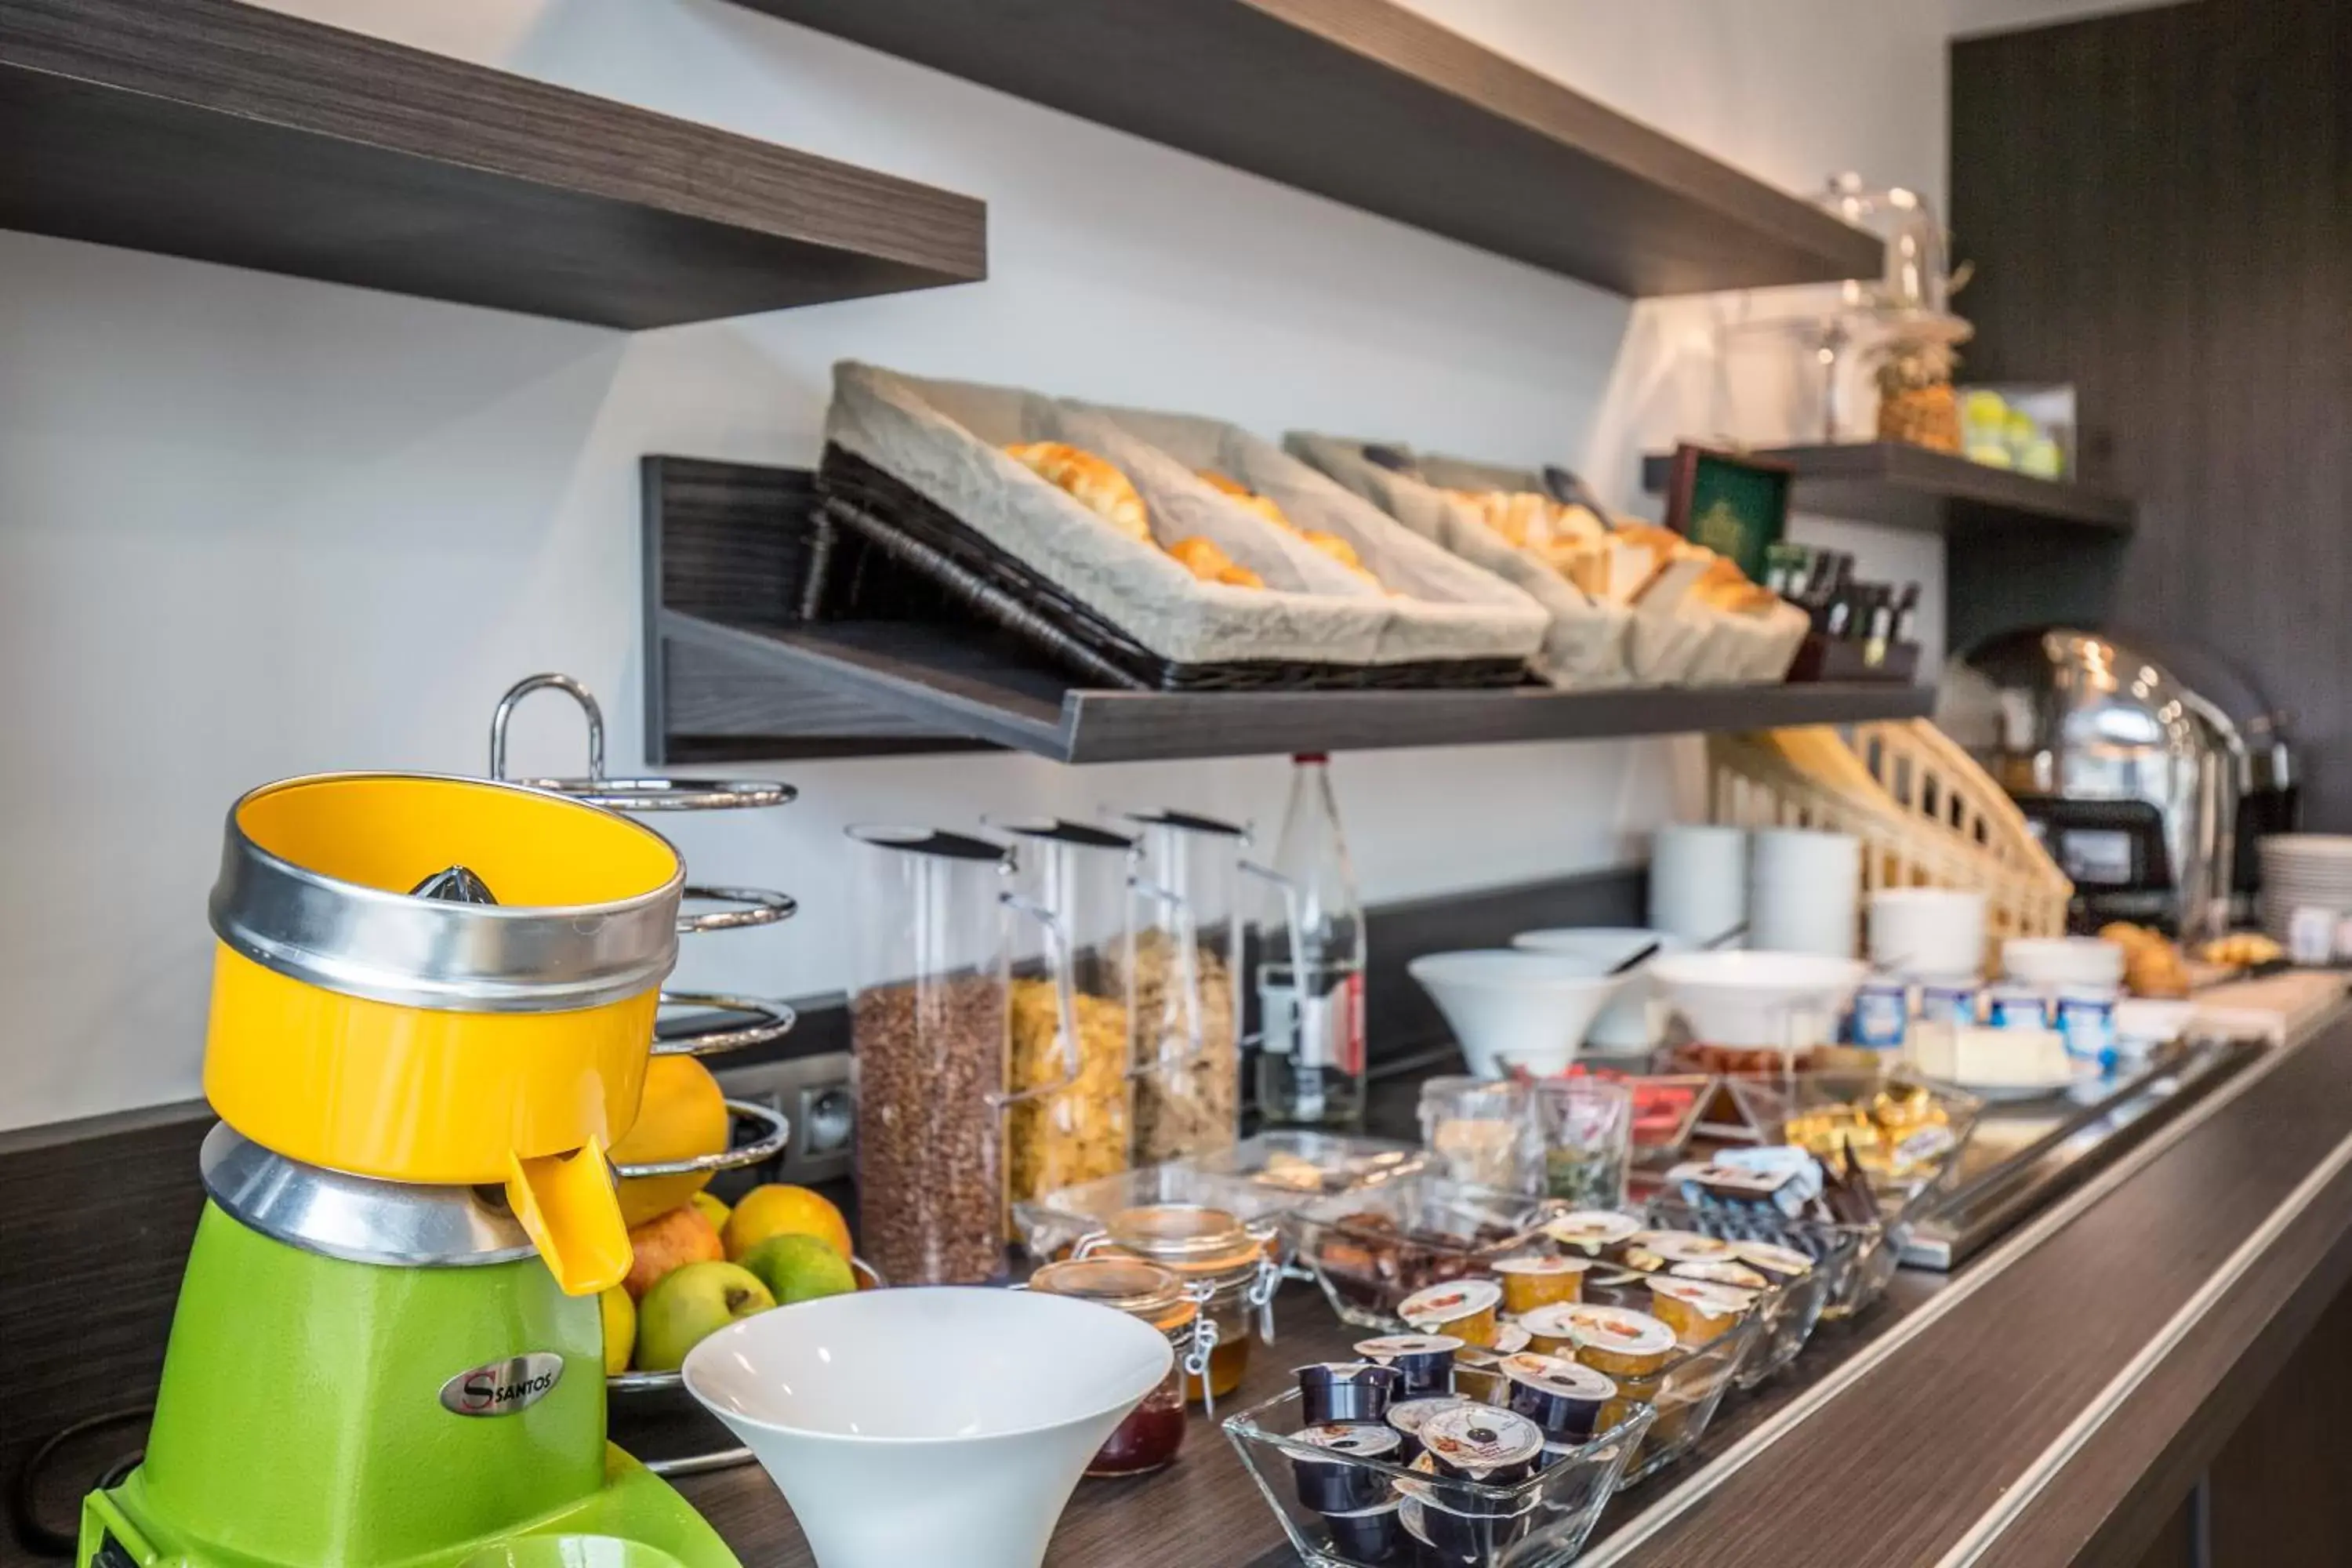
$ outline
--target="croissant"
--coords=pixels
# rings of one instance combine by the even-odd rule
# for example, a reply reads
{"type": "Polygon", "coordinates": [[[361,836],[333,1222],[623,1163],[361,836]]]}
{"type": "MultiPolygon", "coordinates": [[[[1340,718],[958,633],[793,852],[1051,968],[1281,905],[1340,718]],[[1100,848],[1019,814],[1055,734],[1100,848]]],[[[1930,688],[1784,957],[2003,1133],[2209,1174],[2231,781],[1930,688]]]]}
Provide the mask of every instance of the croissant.
{"type": "Polygon", "coordinates": [[[1007,445],[1005,454],[1071,495],[1120,533],[1146,545],[1152,542],[1146,504],[1128,477],[1108,460],[1080,448],[1058,441],[1007,445]]]}
{"type": "Polygon", "coordinates": [[[1200,469],[1197,476],[1210,486],[1275,525],[1287,529],[1292,526],[1280,507],[1269,498],[1215,470],[1200,469]]]}

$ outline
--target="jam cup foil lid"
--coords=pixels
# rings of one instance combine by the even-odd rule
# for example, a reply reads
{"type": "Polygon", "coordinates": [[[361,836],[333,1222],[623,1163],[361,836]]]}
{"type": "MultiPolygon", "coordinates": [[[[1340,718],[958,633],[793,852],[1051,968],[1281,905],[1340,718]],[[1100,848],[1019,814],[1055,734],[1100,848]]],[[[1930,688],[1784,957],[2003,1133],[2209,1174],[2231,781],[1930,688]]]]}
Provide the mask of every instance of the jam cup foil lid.
{"type": "Polygon", "coordinates": [[[1731,1243],[1694,1232],[1669,1229],[1643,1231],[1631,1239],[1632,1246],[1655,1254],[1671,1262],[1701,1262],[1727,1258],[1733,1256],[1731,1243]]]}
{"type": "Polygon", "coordinates": [[[1594,1251],[1626,1240],[1642,1229],[1642,1222],[1635,1216],[1613,1210],[1578,1210],[1559,1215],[1545,1223],[1543,1234],[1558,1244],[1594,1251]]]}
{"type": "Polygon", "coordinates": [[[1769,1273],[1788,1277],[1801,1277],[1811,1272],[1815,1266],[1811,1258],[1801,1251],[1769,1242],[1741,1241],[1733,1244],[1734,1255],[1741,1260],[1769,1273]]]}
{"type": "Polygon", "coordinates": [[[1400,1317],[1415,1325],[1440,1325],[1469,1318],[1496,1309],[1501,1300],[1500,1286],[1489,1279],[1461,1279],[1427,1287],[1406,1298],[1397,1310],[1400,1317]]]}
{"type": "Polygon", "coordinates": [[[1493,1349],[1499,1354],[1506,1355],[1525,1350],[1532,1339],[1529,1331],[1522,1323],[1509,1322],[1499,1326],[1493,1349]]]}
{"type": "Polygon", "coordinates": [[[1616,1397],[1619,1389],[1614,1381],[1601,1373],[1565,1358],[1524,1352],[1505,1358],[1499,1368],[1506,1377],[1546,1393],[1582,1401],[1605,1401],[1616,1397]]]}
{"type": "Polygon", "coordinates": [[[1419,1434],[1425,1454],[1453,1470],[1475,1479],[1499,1468],[1532,1463],[1541,1453],[1545,1436],[1533,1421],[1512,1411],[1482,1405],[1464,1405],[1453,1409],[1436,1412],[1424,1420],[1419,1434]]]}
{"type": "Polygon", "coordinates": [[[1550,1276],[1582,1273],[1592,1268],[1591,1260],[1584,1258],[1547,1256],[1509,1258],[1495,1261],[1491,1266],[1496,1273],[1540,1276],[1550,1276]]]}
{"type": "Polygon", "coordinates": [[[1736,1259],[1678,1263],[1670,1266],[1668,1276],[1754,1292],[1760,1292],[1771,1288],[1774,1279],[1765,1273],[1736,1259]]]}
{"type": "MultiPolygon", "coordinates": [[[[1399,1432],[1383,1426],[1362,1424],[1313,1426],[1303,1427],[1291,1435],[1291,1440],[1328,1451],[1332,1456],[1391,1461],[1402,1444],[1399,1432]]],[[[1302,1461],[1309,1460],[1309,1456],[1293,1456],[1302,1461]]]]}
{"type": "Polygon", "coordinates": [[[1390,1335],[1357,1342],[1351,1347],[1357,1354],[1375,1362],[1412,1356],[1457,1352],[1465,1348],[1464,1341],[1450,1335],[1390,1335]]]}
{"type": "Polygon", "coordinates": [[[1652,1355],[1668,1353],[1677,1347],[1678,1340],[1672,1327],[1649,1314],[1593,1303],[1576,1303],[1559,1309],[1565,1330],[1564,1336],[1580,1346],[1623,1355],[1652,1355]]]}
{"type": "Polygon", "coordinates": [[[1757,1300],[1757,1292],[1696,1279],[1665,1277],[1653,1279],[1649,1284],[1654,1295],[1672,1299],[1713,1319],[1748,1310],[1757,1300]]]}
{"type": "Polygon", "coordinates": [[[1390,1426],[1402,1433],[1417,1434],[1431,1416],[1445,1409],[1469,1402],[1455,1396],[1439,1395],[1401,1402],[1391,1405],[1385,1419],[1390,1426]]]}

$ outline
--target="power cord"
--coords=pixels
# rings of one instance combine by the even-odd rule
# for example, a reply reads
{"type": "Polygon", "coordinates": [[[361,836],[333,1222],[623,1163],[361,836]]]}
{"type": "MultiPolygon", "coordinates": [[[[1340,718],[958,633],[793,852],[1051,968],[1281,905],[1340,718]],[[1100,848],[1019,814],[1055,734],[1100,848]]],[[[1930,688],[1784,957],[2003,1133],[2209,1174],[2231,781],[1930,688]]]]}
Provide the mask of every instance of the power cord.
{"type": "MultiPolygon", "coordinates": [[[[11,1524],[17,1542],[27,1552],[40,1557],[70,1559],[79,1544],[77,1532],[57,1529],[38,1518],[39,1485],[46,1468],[66,1445],[93,1433],[114,1426],[149,1419],[154,1411],[152,1404],[112,1410],[79,1420],[49,1436],[27,1455],[18,1469],[11,1499],[11,1524]]],[[[95,1490],[116,1487],[142,1459],[143,1450],[135,1450],[111,1463],[94,1483],[95,1490]]]]}

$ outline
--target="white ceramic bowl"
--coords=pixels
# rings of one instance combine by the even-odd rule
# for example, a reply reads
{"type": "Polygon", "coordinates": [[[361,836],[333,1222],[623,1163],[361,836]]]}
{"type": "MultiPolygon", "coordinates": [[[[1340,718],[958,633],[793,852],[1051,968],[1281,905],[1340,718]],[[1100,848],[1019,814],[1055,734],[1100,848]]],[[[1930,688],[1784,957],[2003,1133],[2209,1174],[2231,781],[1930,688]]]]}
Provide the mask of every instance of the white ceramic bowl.
{"type": "Polygon", "coordinates": [[[754,1453],[788,1501],[821,1568],[898,1568],[933,1563],[966,1568],[1035,1568],[1086,1464],[1129,1411],[1170,1373],[1173,1353],[1167,1338],[1146,1323],[1108,1307],[1065,1297],[983,1288],[924,1288],[859,1292],[792,1305],[741,1321],[704,1339],[685,1360],[684,1385],[754,1453]]]}
{"type": "Polygon", "coordinates": [[[1838,1019],[1868,971],[1861,961],[1813,953],[1748,951],[1689,952],[1662,955],[1648,965],[1648,973],[1669,1008],[1682,1015],[1696,1039],[1704,1044],[1751,1049],[1801,1047],[1832,1037],[1838,1019]]]}
{"type": "Polygon", "coordinates": [[[2064,985],[2111,986],[2122,984],[2127,958],[2122,945],[2095,937],[2061,937],[2057,938],[2011,938],[2002,942],[2001,954],[2005,976],[2025,984],[2047,988],[2064,985]]]}
{"type": "Polygon", "coordinates": [[[1427,954],[1410,961],[1407,971],[1427,990],[1453,1029],[1474,1075],[1500,1079],[1515,1065],[1541,1075],[1562,1071],[1570,1064],[1593,1019],[1623,987],[1629,977],[1605,974],[1610,962],[1503,948],[1427,954]]]}
{"type": "Polygon", "coordinates": [[[1953,889],[1912,887],[1880,889],[1870,896],[1866,919],[1869,955],[1874,965],[1912,976],[1952,976],[1979,973],[1985,962],[1986,898],[1982,892],[1953,889]]]}
{"type": "MultiPolygon", "coordinates": [[[[1639,928],[1594,928],[1544,929],[1519,933],[1512,939],[1514,948],[1580,960],[1601,969],[1610,967],[1654,942],[1660,943],[1660,953],[1687,951],[1691,944],[1673,933],[1639,928]]],[[[1597,1050],[1628,1051],[1646,1048],[1657,1043],[1657,1021],[1652,1009],[1656,992],[1647,977],[1647,962],[1628,973],[1625,984],[1592,1021],[1586,1033],[1586,1046],[1597,1050]]]]}

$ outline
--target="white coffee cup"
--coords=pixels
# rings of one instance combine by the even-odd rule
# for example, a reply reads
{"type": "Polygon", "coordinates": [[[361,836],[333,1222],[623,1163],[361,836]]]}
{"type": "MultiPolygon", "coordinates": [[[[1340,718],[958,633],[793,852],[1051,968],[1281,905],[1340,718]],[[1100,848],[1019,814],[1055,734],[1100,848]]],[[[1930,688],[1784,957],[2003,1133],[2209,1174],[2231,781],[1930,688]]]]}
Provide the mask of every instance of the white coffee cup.
{"type": "Polygon", "coordinates": [[[1660,827],[1654,836],[1649,871],[1649,926],[1696,945],[1709,942],[1740,926],[1748,918],[1747,867],[1748,833],[1742,828],[1705,825],[1671,825],[1660,827]]]}

